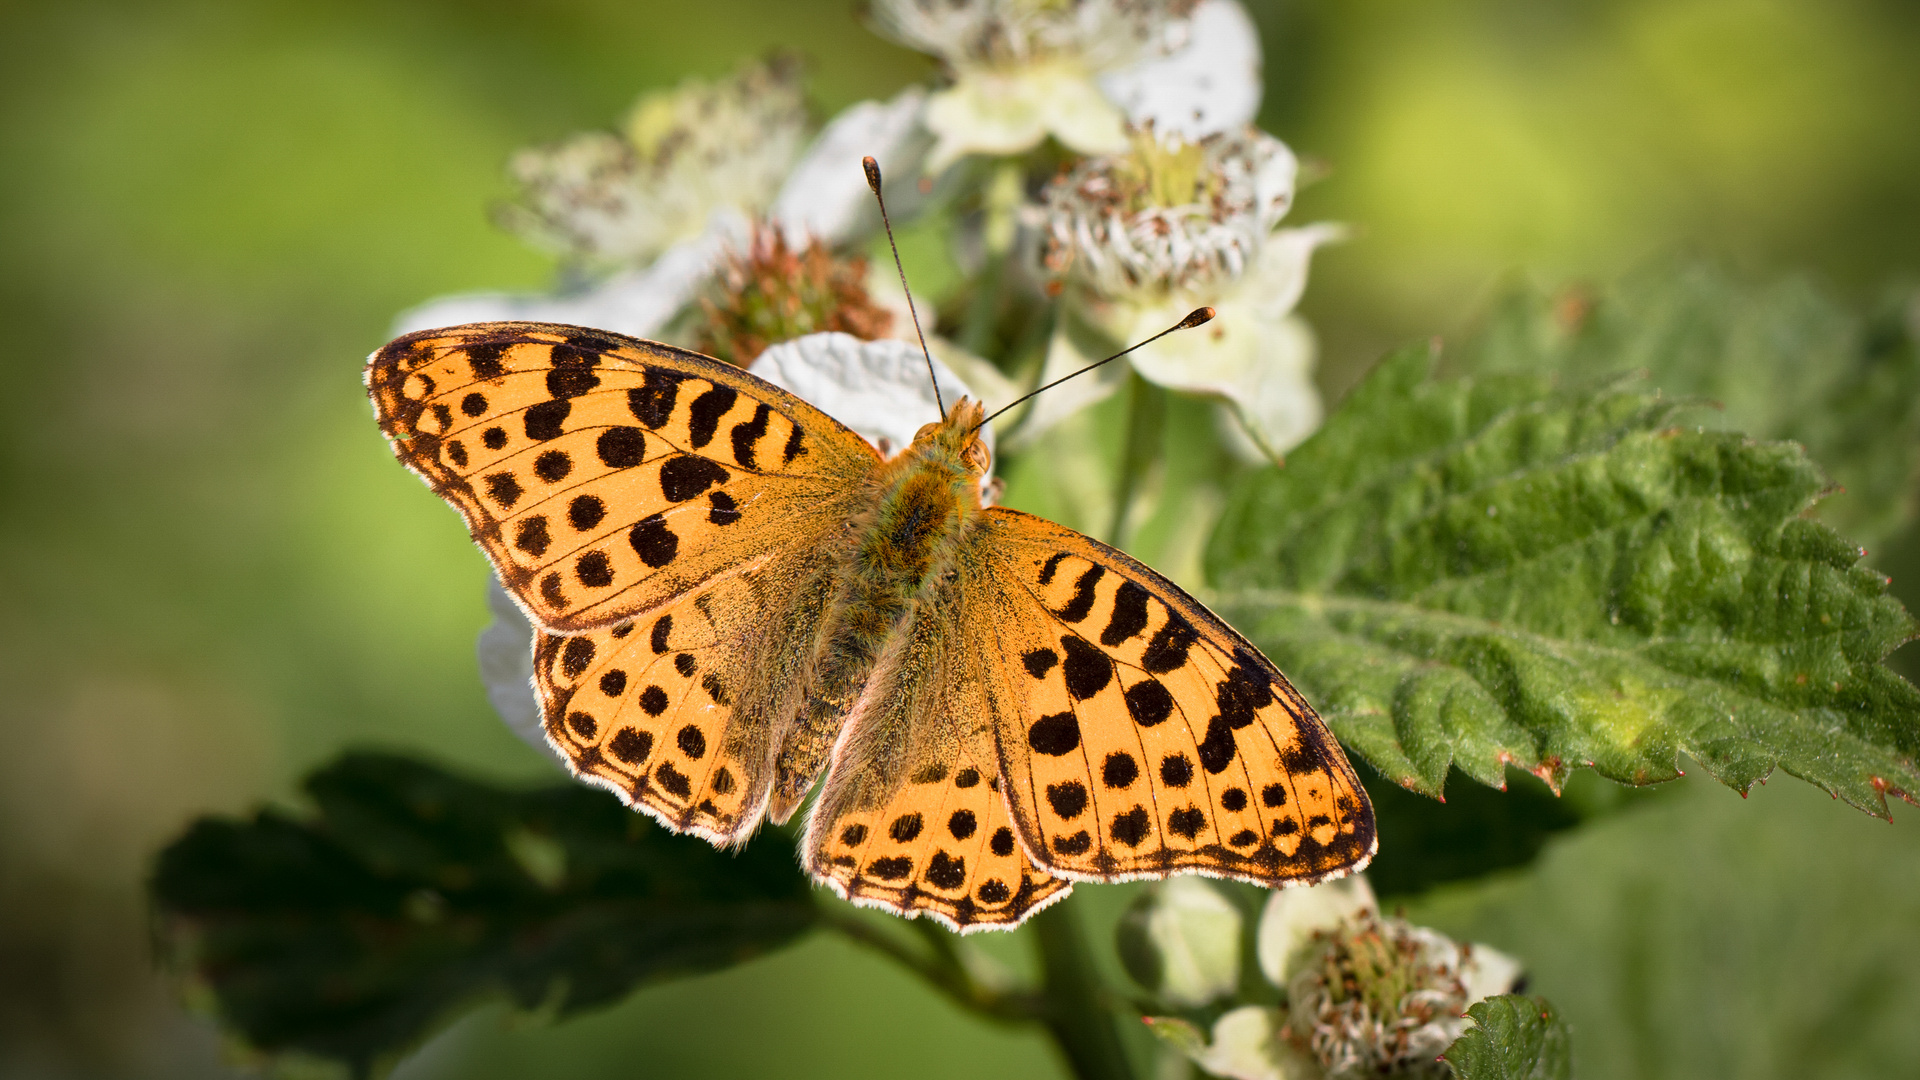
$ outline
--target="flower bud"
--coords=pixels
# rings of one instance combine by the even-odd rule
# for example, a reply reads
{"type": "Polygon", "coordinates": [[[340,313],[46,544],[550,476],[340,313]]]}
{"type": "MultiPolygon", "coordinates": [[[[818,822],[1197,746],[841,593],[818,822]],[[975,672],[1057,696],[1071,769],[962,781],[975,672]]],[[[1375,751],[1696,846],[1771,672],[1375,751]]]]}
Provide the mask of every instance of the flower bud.
{"type": "Polygon", "coordinates": [[[1195,1008],[1233,992],[1239,983],[1242,917],[1237,907],[1214,886],[1199,877],[1177,877],[1149,890],[1135,902],[1123,918],[1118,931],[1118,948],[1123,963],[1135,980],[1173,1006],[1195,1008]]]}

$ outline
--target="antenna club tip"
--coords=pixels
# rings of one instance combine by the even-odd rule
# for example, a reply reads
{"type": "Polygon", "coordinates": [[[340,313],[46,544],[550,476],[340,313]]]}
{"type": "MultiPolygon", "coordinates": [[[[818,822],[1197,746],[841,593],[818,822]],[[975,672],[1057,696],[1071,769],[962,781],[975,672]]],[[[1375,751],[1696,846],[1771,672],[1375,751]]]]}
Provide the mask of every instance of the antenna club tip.
{"type": "Polygon", "coordinates": [[[862,160],[862,167],[869,185],[877,194],[881,186],[881,174],[879,164],[873,156],[865,156],[862,160]]]}
{"type": "Polygon", "coordinates": [[[1210,306],[1204,306],[1195,310],[1179,323],[1176,329],[1186,329],[1199,326],[1213,319],[1216,315],[1215,309],[1210,306]]]}

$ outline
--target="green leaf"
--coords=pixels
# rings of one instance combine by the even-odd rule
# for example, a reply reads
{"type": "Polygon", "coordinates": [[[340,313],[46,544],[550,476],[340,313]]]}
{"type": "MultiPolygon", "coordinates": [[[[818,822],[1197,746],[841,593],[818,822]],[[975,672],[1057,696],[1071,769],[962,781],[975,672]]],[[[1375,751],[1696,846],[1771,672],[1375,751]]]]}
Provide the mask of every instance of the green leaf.
{"type": "Polygon", "coordinates": [[[776,841],[725,854],[694,838],[672,836],[602,792],[574,785],[518,793],[489,787],[402,757],[351,753],[306,780],[319,817],[301,822],[267,809],[248,821],[201,819],[160,855],[151,887],[167,947],[209,987],[223,1017],[253,1045],[269,1051],[299,1050],[348,1062],[362,1073],[481,995],[504,993],[523,1009],[544,1006],[562,1015],[614,1001],[642,983],[723,968],[787,943],[812,925],[815,907],[790,850],[776,841]]]}
{"type": "Polygon", "coordinates": [[[1802,278],[1789,277],[1759,285],[1745,285],[1707,266],[1660,263],[1628,276],[1594,297],[1578,289],[1515,288],[1499,301],[1481,328],[1450,352],[1449,365],[1471,372],[1562,373],[1582,378],[1639,369],[1670,396],[1712,400],[1724,408],[1695,422],[1764,438],[1799,440],[1845,491],[1821,505],[1819,517],[1865,543],[1878,544],[1911,519],[1920,487],[1920,344],[1915,341],[1917,296],[1896,291],[1868,318],[1846,309],[1802,278]]]}
{"type": "Polygon", "coordinates": [[[1572,1076],[1570,1036],[1566,1025],[1554,1013],[1550,1004],[1542,998],[1517,995],[1503,995],[1476,1002],[1467,1012],[1476,1024],[1460,1036],[1442,1056],[1458,1080],[1567,1080],[1572,1076]]]}
{"type": "Polygon", "coordinates": [[[1920,693],[1880,662],[1915,630],[1912,619],[1837,533],[1805,516],[1826,484],[1799,446],[1674,424],[1675,406],[1635,381],[1561,391],[1537,375],[1433,380],[1426,349],[1392,355],[1281,468],[1258,471],[1237,487],[1208,550],[1222,610],[1302,686],[1343,741],[1399,785],[1438,796],[1450,765],[1496,787],[1512,762],[1558,786],[1575,764],[1636,785],[1675,777],[1680,751],[1741,792],[1779,766],[1883,817],[1886,793],[1920,792],[1920,693]]]}

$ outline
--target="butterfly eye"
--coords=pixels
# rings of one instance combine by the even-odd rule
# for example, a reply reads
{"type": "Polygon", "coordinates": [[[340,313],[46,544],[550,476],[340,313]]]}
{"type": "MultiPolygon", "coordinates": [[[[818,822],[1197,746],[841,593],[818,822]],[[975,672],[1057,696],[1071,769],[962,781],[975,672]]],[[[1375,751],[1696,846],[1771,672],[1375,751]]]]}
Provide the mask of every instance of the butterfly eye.
{"type": "Polygon", "coordinates": [[[917,442],[927,437],[942,425],[936,423],[930,423],[922,426],[917,430],[914,437],[914,441],[917,442]]]}
{"type": "Polygon", "coordinates": [[[990,466],[991,462],[991,456],[983,440],[977,438],[968,443],[963,452],[963,458],[968,467],[975,472],[984,475],[990,466]]]}

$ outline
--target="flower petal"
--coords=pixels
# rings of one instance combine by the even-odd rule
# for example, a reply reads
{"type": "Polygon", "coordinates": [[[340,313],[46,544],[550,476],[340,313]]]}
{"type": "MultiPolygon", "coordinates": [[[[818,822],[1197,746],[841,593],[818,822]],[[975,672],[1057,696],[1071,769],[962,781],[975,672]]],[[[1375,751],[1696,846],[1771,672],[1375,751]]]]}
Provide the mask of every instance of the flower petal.
{"type": "MultiPolygon", "coordinates": [[[[917,347],[891,338],[868,342],[840,332],[808,335],[769,347],[751,364],[752,373],[809,401],[877,446],[885,439],[890,454],[909,446],[919,428],[940,418],[925,358],[917,347]]],[[[943,398],[949,407],[962,395],[978,396],[936,356],[933,365],[943,398]]],[[[982,434],[991,450],[994,435],[990,425],[982,434]]]]}
{"type": "Polygon", "coordinates": [[[925,168],[933,176],[968,154],[1011,155],[1030,150],[1051,133],[1072,150],[1085,154],[1115,153],[1127,146],[1121,111],[1103,96],[1087,71],[1076,62],[1044,61],[1006,69],[978,68],[962,72],[955,84],[928,99],[924,123],[938,140],[925,168]]]}
{"type": "Polygon", "coordinates": [[[1151,122],[1158,133],[1179,133],[1190,139],[1242,128],[1252,123],[1260,106],[1263,88],[1259,34],[1250,17],[1238,0],[1202,0],[1188,17],[1186,44],[1167,55],[1154,57],[1100,76],[1099,85],[1108,98],[1120,106],[1135,126],[1151,122]]]}
{"type": "Polygon", "coordinates": [[[488,700],[513,733],[555,763],[564,767],[564,759],[549,743],[544,730],[542,710],[535,692],[532,650],[533,626],[496,577],[490,577],[486,601],[493,620],[479,635],[476,646],[480,675],[488,700]]]}
{"type": "Polygon", "coordinates": [[[1285,1019],[1282,1010],[1255,1006],[1246,1006],[1229,1011],[1220,1017],[1213,1026],[1211,1044],[1192,1058],[1201,1068],[1212,1074],[1237,1080],[1314,1080],[1323,1074],[1317,1064],[1301,1056],[1279,1033],[1285,1019]]]}
{"type": "Polygon", "coordinates": [[[889,179],[890,208],[897,218],[908,215],[917,196],[916,180],[931,143],[919,123],[927,101],[926,91],[914,86],[887,102],[863,101],[843,111],[822,130],[784,182],[769,214],[785,228],[790,245],[803,246],[810,235],[832,246],[842,246],[879,227],[879,216],[860,163],[863,156],[874,156],[889,179]]]}
{"type": "Polygon", "coordinates": [[[1466,988],[1469,1004],[1487,998],[1513,992],[1523,973],[1523,969],[1519,960],[1484,944],[1476,943],[1464,948],[1459,974],[1466,988]]]}
{"type": "Polygon", "coordinates": [[[1282,889],[1271,894],[1261,917],[1256,940],[1258,962],[1265,977],[1275,986],[1286,987],[1292,974],[1291,965],[1300,949],[1316,931],[1329,930],[1362,911],[1378,912],[1377,902],[1364,876],[1354,875],[1313,886],[1282,889]]]}
{"type": "Polygon", "coordinates": [[[397,335],[415,330],[486,321],[545,321],[596,328],[644,338],[658,335],[671,319],[704,288],[728,247],[741,245],[747,235],[747,220],[735,210],[716,210],[705,231],[693,240],[671,247],[648,268],[621,272],[576,295],[488,293],[472,293],[439,298],[403,312],[395,320],[391,332],[397,335]]]}

